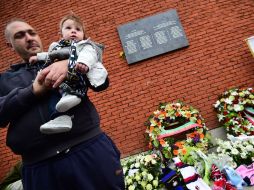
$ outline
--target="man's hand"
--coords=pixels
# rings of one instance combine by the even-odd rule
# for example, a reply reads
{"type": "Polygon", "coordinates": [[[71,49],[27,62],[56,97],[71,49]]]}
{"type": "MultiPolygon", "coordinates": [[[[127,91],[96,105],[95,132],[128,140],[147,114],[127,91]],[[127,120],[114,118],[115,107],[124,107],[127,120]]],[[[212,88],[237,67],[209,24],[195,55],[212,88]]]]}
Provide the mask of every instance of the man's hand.
{"type": "Polygon", "coordinates": [[[63,61],[58,61],[52,64],[44,69],[40,72],[41,76],[38,80],[40,81],[38,82],[44,83],[46,87],[56,88],[63,82],[67,75],[68,69],[68,60],[61,60],[63,61]]]}
{"type": "Polygon", "coordinates": [[[45,76],[47,75],[43,74],[42,73],[40,70],[39,72],[38,72],[33,84],[33,93],[37,96],[43,95],[49,88],[50,90],[50,87],[45,85],[44,80],[45,82],[45,76]]]}

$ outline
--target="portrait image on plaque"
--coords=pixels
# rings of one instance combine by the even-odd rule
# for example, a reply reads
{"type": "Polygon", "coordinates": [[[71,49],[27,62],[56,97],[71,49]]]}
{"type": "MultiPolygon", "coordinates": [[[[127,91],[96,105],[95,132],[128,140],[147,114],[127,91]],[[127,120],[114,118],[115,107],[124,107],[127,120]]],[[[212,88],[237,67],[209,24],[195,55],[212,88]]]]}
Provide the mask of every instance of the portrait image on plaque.
{"type": "Polygon", "coordinates": [[[185,47],[189,45],[186,35],[183,28],[181,24],[176,10],[172,8],[171,10],[158,14],[154,15],[132,22],[121,25],[117,27],[118,33],[120,37],[121,42],[128,64],[130,64],[152,57],[168,52],[176,50],[185,47]]]}

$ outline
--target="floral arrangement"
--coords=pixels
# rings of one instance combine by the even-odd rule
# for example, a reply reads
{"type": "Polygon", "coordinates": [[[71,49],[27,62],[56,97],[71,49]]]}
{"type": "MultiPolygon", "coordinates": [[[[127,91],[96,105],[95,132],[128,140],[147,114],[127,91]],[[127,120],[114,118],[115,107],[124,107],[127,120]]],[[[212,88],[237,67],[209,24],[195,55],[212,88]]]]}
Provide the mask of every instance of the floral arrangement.
{"type": "MultiPolygon", "coordinates": [[[[206,154],[199,148],[191,146],[186,145],[179,153],[178,155],[183,162],[190,165],[194,166],[197,172],[209,186],[210,183],[209,177],[210,173],[210,163],[208,162],[208,158],[206,154]],[[184,150],[186,151],[183,151],[184,150]]],[[[207,151],[206,149],[205,151],[207,151]]]]}
{"type": "Polygon", "coordinates": [[[242,164],[248,165],[254,162],[254,140],[250,140],[244,141],[239,140],[232,142],[234,141],[224,141],[220,139],[217,140],[218,146],[216,151],[219,157],[226,155],[227,155],[232,158],[235,163],[234,167],[238,166],[242,164]]]}
{"type": "Polygon", "coordinates": [[[121,162],[123,169],[125,180],[126,189],[131,190],[136,190],[134,189],[143,190],[151,190],[162,189],[164,186],[164,184],[160,183],[159,178],[162,173],[162,171],[161,167],[163,167],[160,156],[156,155],[158,154],[141,153],[141,154],[136,155],[122,160],[121,162]]]}
{"type": "Polygon", "coordinates": [[[175,155],[177,155],[177,150],[182,143],[186,143],[194,146],[198,145],[203,146],[207,140],[206,133],[207,129],[205,125],[204,120],[199,113],[198,110],[179,101],[175,103],[161,103],[156,111],[154,111],[152,115],[151,114],[145,124],[146,128],[146,135],[149,142],[149,148],[152,149],[160,150],[164,158],[167,160],[171,159],[175,155]],[[163,138],[158,138],[161,134],[167,130],[175,130],[173,134],[178,132],[174,129],[176,125],[180,125],[184,126],[187,122],[195,124],[196,127],[190,130],[184,132],[184,134],[188,132],[187,136],[187,140],[178,143],[173,137],[174,135],[163,138]],[[176,145],[173,144],[177,143],[176,145]]]}
{"type": "Polygon", "coordinates": [[[217,112],[217,116],[223,127],[225,127],[228,133],[234,135],[234,136],[247,135],[254,135],[254,127],[252,123],[247,119],[246,119],[244,114],[244,110],[247,106],[250,107],[254,107],[254,90],[251,88],[244,88],[242,89],[234,88],[228,90],[221,95],[219,97],[214,106],[217,112]]]}
{"type": "Polygon", "coordinates": [[[178,156],[180,160],[186,164],[194,166],[194,167],[197,172],[203,179],[206,183],[206,184],[211,185],[210,178],[212,164],[215,164],[221,171],[225,165],[235,168],[236,168],[237,165],[233,158],[231,157],[227,154],[218,154],[213,152],[208,154],[208,151],[204,152],[203,152],[201,148],[199,148],[187,145],[183,145],[183,149],[179,149],[178,156]]]}

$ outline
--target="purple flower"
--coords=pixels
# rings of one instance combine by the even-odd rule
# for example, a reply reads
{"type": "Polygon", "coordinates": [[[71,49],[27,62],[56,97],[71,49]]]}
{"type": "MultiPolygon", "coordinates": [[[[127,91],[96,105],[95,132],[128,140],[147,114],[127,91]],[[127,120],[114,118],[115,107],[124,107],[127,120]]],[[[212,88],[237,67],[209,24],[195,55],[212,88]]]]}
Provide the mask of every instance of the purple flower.
{"type": "Polygon", "coordinates": [[[193,138],[193,143],[195,144],[199,142],[200,140],[200,136],[198,134],[194,136],[196,137],[193,138]]]}

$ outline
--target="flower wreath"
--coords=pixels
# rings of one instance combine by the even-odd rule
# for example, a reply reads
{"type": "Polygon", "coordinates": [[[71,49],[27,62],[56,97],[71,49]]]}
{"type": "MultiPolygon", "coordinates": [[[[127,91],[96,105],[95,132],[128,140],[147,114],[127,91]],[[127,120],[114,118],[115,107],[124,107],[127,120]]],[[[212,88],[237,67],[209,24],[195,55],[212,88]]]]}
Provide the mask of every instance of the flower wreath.
{"type": "Polygon", "coordinates": [[[254,99],[254,90],[251,88],[244,88],[242,89],[234,88],[228,90],[221,95],[219,97],[214,106],[217,112],[217,116],[220,123],[221,122],[223,127],[225,127],[228,133],[234,136],[247,135],[247,136],[254,135],[254,122],[253,117],[251,114],[253,115],[254,99]]]}
{"type": "Polygon", "coordinates": [[[149,149],[156,149],[161,151],[163,157],[167,160],[171,159],[173,156],[178,154],[178,150],[182,149],[183,147],[182,145],[186,143],[192,146],[200,145],[203,146],[208,143],[203,142],[208,140],[205,136],[207,129],[205,125],[204,120],[199,113],[198,110],[179,101],[175,103],[160,103],[158,110],[154,111],[152,115],[150,115],[145,125],[147,127],[146,131],[146,135],[149,142],[149,149]],[[187,133],[187,139],[183,141],[179,141],[180,138],[173,138],[183,133],[187,133]]]}
{"type": "Polygon", "coordinates": [[[121,163],[123,167],[123,171],[125,178],[125,185],[126,189],[152,189],[150,190],[156,189],[160,189],[164,187],[164,184],[159,181],[161,174],[162,176],[162,171],[161,167],[162,165],[160,156],[159,156],[155,153],[152,154],[148,153],[140,153],[140,154],[129,157],[122,160],[121,163]]]}

